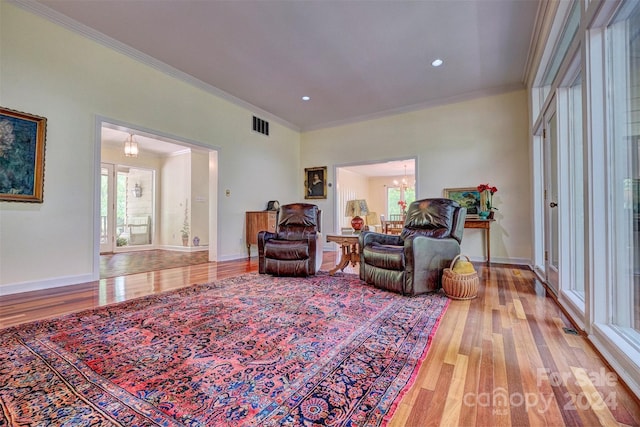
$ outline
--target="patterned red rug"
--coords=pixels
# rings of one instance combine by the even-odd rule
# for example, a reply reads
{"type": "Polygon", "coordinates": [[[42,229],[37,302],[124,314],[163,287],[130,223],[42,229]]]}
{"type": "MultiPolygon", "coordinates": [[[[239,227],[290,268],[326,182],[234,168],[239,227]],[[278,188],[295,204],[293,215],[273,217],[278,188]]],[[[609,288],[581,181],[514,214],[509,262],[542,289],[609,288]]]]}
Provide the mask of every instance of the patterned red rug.
{"type": "Polygon", "coordinates": [[[376,426],[386,424],[401,397],[413,381],[449,300],[442,294],[405,297],[366,286],[354,275],[330,276],[323,274],[306,279],[282,278],[249,274],[205,285],[201,285],[40,322],[0,330],[0,426],[27,425],[217,426],[260,425],[376,426]]]}

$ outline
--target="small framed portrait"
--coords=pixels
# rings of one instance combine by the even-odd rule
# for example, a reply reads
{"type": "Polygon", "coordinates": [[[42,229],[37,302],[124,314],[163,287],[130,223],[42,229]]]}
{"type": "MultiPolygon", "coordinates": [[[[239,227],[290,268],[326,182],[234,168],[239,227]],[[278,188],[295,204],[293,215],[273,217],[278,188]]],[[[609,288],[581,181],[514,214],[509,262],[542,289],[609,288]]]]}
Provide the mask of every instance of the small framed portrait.
{"type": "Polygon", "coordinates": [[[0,107],[0,201],[25,202],[43,203],[44,162],[46,129],[46,118],[12,110],[0,107]]]}
{"type": "Polygon", "coordinates": [[[327,199],[327,185],[326,181],[327,177],[327,166],[321,167],[305,168],[305,181],[304,185],[305,189],[305,199],[327,199]]]}
{"type": "Polygon", "coordinates": [[[477,188],[478,187],[466,187],[462,188],[445,188],[443,191],[443,197],[446,198],[451,199],[459,203],[461,207],[467,208],[467,218],[477,218],[480,211],[481,201],[481,195],[477,188]]]}

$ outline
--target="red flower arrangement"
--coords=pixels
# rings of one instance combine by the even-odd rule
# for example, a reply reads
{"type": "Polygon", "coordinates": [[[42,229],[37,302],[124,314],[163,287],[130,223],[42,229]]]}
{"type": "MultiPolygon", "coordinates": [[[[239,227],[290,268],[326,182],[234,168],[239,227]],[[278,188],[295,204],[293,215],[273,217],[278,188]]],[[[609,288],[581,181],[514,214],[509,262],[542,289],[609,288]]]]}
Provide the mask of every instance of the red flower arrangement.
{"type": "Polygon", "coordinates": [[[498,191],[497,187],[493,186],[489,184],[481,184],[477,186],[477,190],[481,193],[485,193],[485,202],[487,211],[498,210],[497,208],[493,206],[492,201],[493,195],[498,191]]]}
{"type": "Polygon", "coordinates": [[[402,200],[398,201],[398,204],[401,208],[402,213],[404,214],[406,210],[407,205],[406,201],[402,200]]]}

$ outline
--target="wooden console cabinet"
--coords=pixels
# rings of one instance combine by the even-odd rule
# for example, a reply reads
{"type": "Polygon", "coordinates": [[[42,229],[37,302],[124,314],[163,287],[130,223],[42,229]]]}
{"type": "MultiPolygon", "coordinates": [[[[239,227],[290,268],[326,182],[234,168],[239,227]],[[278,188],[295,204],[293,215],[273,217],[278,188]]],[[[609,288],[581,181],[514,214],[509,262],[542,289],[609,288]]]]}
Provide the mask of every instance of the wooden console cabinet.
{"type": "Polygon", "coordinates": [[[257,245],[257,236],[259,231],[265,231],[274,232],[276,231],[277,217],[277,211],[247,211],[245,215],[246,222],[245,227],[247,249],[249,259],[251,256],[251,244],[257,245]]]}

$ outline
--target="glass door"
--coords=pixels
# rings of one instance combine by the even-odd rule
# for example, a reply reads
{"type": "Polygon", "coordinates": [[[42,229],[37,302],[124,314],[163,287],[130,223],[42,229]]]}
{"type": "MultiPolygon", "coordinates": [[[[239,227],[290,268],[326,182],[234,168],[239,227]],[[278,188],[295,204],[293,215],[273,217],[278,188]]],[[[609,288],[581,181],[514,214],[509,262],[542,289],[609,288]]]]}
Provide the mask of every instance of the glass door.
{"type": "Polygon", "coordinates": [[[545,175],[544,189],[545,223],[545,270],[548,285],[554,293],[558,294],[559,284],[559,234],[558,195],[558,150],[557,117],[555,108],[545,114],[544,143],[544,153],[545,175]]]}

